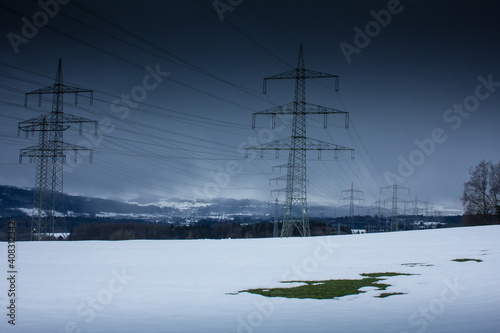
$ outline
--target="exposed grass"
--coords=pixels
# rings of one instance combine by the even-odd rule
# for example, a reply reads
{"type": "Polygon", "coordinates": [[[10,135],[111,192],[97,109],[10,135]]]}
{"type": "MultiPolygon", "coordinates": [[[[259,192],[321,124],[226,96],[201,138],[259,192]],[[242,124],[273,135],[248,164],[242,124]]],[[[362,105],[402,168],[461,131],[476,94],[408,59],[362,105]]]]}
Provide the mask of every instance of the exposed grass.
{"type": "Polygon", "coordinates": [[[383,293],[377,296],[374,296],[380,298],[384,298],[395,295],[404,295],[407,293],[392,292],[394,293],[383,293]]]}
{"type": "Polygon", "coordinates": [[[424,267],[433,266],[435,266],[431,264],[419,263],[405,263],[400,265],[405,266],[413,267],[418,266],[424,267]]]}
{"type": "Polygon", "coordinates": [[[400,276],[407,275],[405,276],[413,275],[415,274],[405,273],[386,272],[382,272],[384,273],[365,273],[359,274],[362,276],[378,278],[379,277],[385,277],[400,276]]]}
{"type": "Polygon", "coordinates": [[[461,258],[457,259],[453,259],[452,261],[461,262],[476,261],[474,262],[480,262],[484,261],[479,259],[465,258],[461,258]]]}
{"type": "MultiPolygon", "coordinates": [[[[264,288],[244,290],[239,292],[247,292],[262,295],[268,297],[274,297],[297,298],[302,299],[306,298],[313,299],[332,299],[349,295],[354,295],[366,292],[358,289],[365,287],[374,287],[380,290],[385,290],[391,285],[378,282],[388,277],[403,275],[413,275],[406,273],[383,272],[385,273],[368,273],[360,274],[365,277],[362,279],[345,279],[335,280],[313,281],[282,281],[282,283],[305,283],[305,285],[288,288],[264,288]]],[[[387,297],[391,295],[402,294],[400,293],[385,293],[383,297],[387,297]]]]}

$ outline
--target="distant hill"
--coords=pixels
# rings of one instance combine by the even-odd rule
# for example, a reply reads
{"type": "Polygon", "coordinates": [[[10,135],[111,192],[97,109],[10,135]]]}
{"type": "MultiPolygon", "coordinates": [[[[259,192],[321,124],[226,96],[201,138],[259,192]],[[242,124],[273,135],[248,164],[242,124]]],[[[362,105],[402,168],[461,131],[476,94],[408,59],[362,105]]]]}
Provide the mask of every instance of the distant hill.
{"type": "MultiPolygon", "coordinates": [[[[270,203],[252,199],[234,199],[218,198],[210,200],[195,200],[144,198],[139,198],[133,202],[121,202],[121,201],[70,195],[64,194],[64,213],[71,217],[93,217],[111,219],[121,219],[140,220],[154,222],[178,222],[182,220],[186,222],[195,222],[204,218],[219,220],[225,220],[244,223],[251,223],[261,220],[270,220],[274,211],[274,203],[270,203]]],[[[0,218],[29,216],[33,207],[33,189],[0,185],[0,218]]],[[[319,206],[309,205],[309,215],[312,219],[329,223],[338,223],[347,224],[348,220],[342,216],[348,215],[347,211],[331,206],[319,206]]],[[[361,216],[354,216],[355,228],[363,228],[368,224],[380,224],[387,218],[381,217],[374,219],[372,211],[367,211],[361,216]]],[[[435,220],[454,226],[461,224],[462,216],[443,216],[435,220]]]]}
{"type": "MultiPolygon", "coordinates": [[[[271,212],[268,204],[257,200],[245,199],[241,200],[231,199],[216,199],[209,201],[193,201],[174,199],[167,201],[163,200],[150,203],[129,203],[113,200],[63,194],[64,208],[64,213],[70,216],[98,216],[111,218],[116,217],[148,218],[187,217],[193,216],[202,217],[212,216],[217,217],[224,217],[230,215],[263,216],[271,212]]],[[[0,185],[0,217],[27,216],[33,208],[33,189],[0,185]]]]}
{"type": "MultiPolygon", "coordinates": [[[[93,216],[104,213],[125,214],[149,214],[174,215],[179,212],[177,209],[168,207],[161,207],[154,205],[142,205],[126,203],[114,200],[110,200],[97,198],[92,198],[80,196],[73,196],[64,194],[64,210],[72,215],[84,215],[93,216]]],[[[29,210],[33,208],[33,189],[20,188],[9,186],[0,186],[0,214],[2,217],[19,216],[25,216],[29,210]]]]}

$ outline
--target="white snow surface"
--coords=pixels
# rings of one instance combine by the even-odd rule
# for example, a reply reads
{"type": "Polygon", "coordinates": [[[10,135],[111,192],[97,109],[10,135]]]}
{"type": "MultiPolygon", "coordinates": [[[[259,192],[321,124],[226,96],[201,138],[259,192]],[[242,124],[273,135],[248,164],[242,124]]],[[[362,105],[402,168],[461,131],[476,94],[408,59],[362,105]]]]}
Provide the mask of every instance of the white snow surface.
{"type": "MultiPolygon", "coordinates": [[[[498,283],[500,268],[500,225],[462,228],[412,231],[375,234],[276,239],[176,240],[52,242],[17,242],[17,314],[15,327],[7,323],[7,281],[4,277],[0,282],[1,332],[271,332],[500,332],[500,290],[498,283]],[[416,275],[388,277],[384,282],[391,285],[386,291],[364,288],[365,293],[327,300],[272,298],[247,293],[233,294],[249,288],[291,287],[300,283],[282,285],[281,280],[361,279],[360,273],[389,272],[411,273],[416,275]],[[406,294],[377,298],[382,292],[398,292],[406,294]],[[454,262],[459,258],[479,259],[483,262],[454,262]]],[[[2,257],[7,258],[7,245],[4,241],[0,246],[2,257]]],[[[6,260],[1,260],[1,269],[7,273],[6,260]]]]}
{"type": "Polygon", "coordinates": [[[134,202],[128,202],[131,204],[136,204],[136,205],[145,207],[152,206],[157,206],[161,208],[172,208],[180,210],[187,210],[195,208],[201,208],[208,207],[213,205],[213,203],[196,202],[190,201],[173,201],[165,199],[163,201],[163,199],[157,202],[145,204],[141,204],[134,202]]]}
{"type": "MultiPolygon", "coordinates": [[[[33,208],[14,208],[16,209],[27,215],[31,217],[33,216],[34,210],[33,208]]],[[[54,216],[59,217],[63,217],[66,215],[61,212],[54,211],[54,216]]],[[[42,211],[42,216],[46,216],[46,213],[42,211]]]]}

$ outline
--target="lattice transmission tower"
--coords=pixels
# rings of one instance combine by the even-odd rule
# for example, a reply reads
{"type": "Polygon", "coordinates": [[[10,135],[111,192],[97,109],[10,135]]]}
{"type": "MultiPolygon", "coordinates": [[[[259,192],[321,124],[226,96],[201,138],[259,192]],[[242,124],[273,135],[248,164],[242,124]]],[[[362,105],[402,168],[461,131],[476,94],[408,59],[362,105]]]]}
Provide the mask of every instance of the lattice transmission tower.
{"type": "Polygon", "coordinates": [[[351,184],[351,188],[348,190],[343,190],[341,193],[342,195],[347,194],[348,196],[342,198],[339,200],[344,202],[347,201],[349,202],[348,208],[349,206],[349,228],[352,229],[352,219],[354,215],[355,203],[360,202],[358,203],[364,202],[364,199],[358,197],[355,195],[362,195],[363,193],[362,191],[356,190],[354,189],[353,184],[352,182],[351,184]]]}
{"type": "Polygon", "coordinates": [[[379,195],[379,200],[375,201],[372,205],[377,211],[377,216],[382,216],[382,205],[384,202],[384,200],[381,200],[379,195]]]}
{"type": "Polygon", "coordinates": [[[294,102],[252,114],[252,128],[255,128],[255,119],[257,115],[272,115],[272,127],[274,128],[276,115],[292,115],[292,133],[291,137],[273,141],[269,143],[252,147],[246,149],[246,156],[250,150],[259,150],[262,158],[264,150],[276,150],[276,157],[279,158],[279,151],[284,150],[289,151],[286,176],[275,179],[286,181],[283,225],[280,237],[288,237],[293,236],[294,230],[298,230],[299,236],[310,236],[310,232],[307,201],[306,158],[306,153],[309,149],[318,151],[318,158],[321,158],[321,151],[326,150],[335,151],[335,157],[338,158],[338,151],[345,150],[351,151],[351,158],[353,158],[354,150],[349,148],[317,140],[306,138],[306,116],[312,114],[324,114],[324,127],[327,128],[327,114],[343,114],[345,118],[345,127],[347,128],[349,123],[348,112],[312,104],[306,103],[306,96],[305,83],[307,79],[336,78],[335,88],[338,92],[338,76],[305,69],[304,64],[303,49],[301,44],[296,68],[264,79],[263,93],[266,93],[267,81],[272,80],[290,79],[295,80],[294,102]]]}
{"type": "Polygon", "coordinates": [[[274,212],[273,231],[273,237],[278,237],[279,235],[278,227],[279,221],[279,202],[278,198],[276,198],[274,206],[274,212]]]}
{"type": "Polygon", "coordinates": [[[89,151],[92,159],[92,149],[64,142],[63,133],[73,124],[80,124],[80,136],[82,132],[82,124],[87,123],[94,123],[97,135],[97,121],[63,113],[63,94],[75,94],[75,106],[78,100],[78,93],[89,93],[90,101],[92,105],[93,91],[64,85],[63,81],[61,59],[59,59],[55,83],[51,86],[30,92],[25,94],[25,106],[27,106],[27,99],[29,95],[39,95],[39,106],[41,106],[42,96],[48,94],[52,95],[52,112],[18,123],[18,132],[22,131],[26,133],[26,137],[35,132],[39,133],[38,145],[25,148],[20,150],[19,162],[22,163],[23,157],[28,157],[31,163],[36,162],[36,173],[34,195],[34,208],[32,214],[31,233],[30,240],[52,239],[55,233],[66,233],[66,224],[62,199],[63,187],[63,165],[65,164],[67,151],[74,151],[76,161],[77,151],[89,151]]]}
{"type": "Polygon", "coordinates": [[[382,187],[381,186],[380,193],[382,194],[383,189],[392,189],[392,197],[391,199],[387,199],[386,201],[391,200],[392,202],[391,216],[390,231],[398,231],[399,227],[398,226],[398,213],[399,215],[398,207],[398,203],[402,202],[402,203],[406,202],[406,200],[400,199],[398,199],[398,191],[403,189],[408,191],[408,196],[410,193],[410,189],[397,184],[396,179],[395,177],[394,182],[394,184],[390,186],[382,187]]]}

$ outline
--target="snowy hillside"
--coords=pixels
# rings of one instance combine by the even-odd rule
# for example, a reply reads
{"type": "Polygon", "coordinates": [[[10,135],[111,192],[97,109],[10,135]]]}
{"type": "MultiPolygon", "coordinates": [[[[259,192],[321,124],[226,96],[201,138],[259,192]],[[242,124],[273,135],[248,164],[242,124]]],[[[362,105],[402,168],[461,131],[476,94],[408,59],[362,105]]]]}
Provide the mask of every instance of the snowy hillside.
{"type": "MultiPolygon", "coordinates": [[[[498,332],[500,325],[500,289],[497,284],[500,268],[500,226],[481,227],[306,238],[268,239],[89,242],[17,242],[18,289],[16,326],[8,325],[6,315],[8,281],[4,278],[0,284],[0,300],[2,311],[0,332],[307,332],[498,332]],[[376,272],[412,273],[416,275],[388,277],[384,283],[392,285],[384,292],[405,294],[378,298],[382,291],[367,287],[365,293],[327,300],[272,298],[237,292],[245,289],[283,287],[280,281],[303,280],[360,279],[360,274],[376,272]],[[461,258],[478,259],[482,261],[455,262],[461,258]]],[[[7,258],[7,243],[0,243],[0,254],[7,258]]],[[[7,272],[6,262],[2,259],[1,270],[7,272]]]]}

